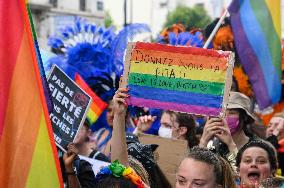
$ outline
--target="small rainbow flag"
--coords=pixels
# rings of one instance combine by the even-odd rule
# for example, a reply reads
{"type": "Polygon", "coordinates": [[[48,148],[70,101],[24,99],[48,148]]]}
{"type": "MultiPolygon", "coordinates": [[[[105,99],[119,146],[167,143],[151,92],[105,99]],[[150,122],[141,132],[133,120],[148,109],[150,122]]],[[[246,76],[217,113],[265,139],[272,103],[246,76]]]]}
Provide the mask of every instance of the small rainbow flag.
{"type": "Polygon", "coordinates": [[[63,187],[59,163],[48,112],[38,65],[35,48],[26,7],[26,2],[23,0],[15,0],[11,1],[0,1],[0,50],[0,122],[0,188],[10,188],[39,187],[54,188],[63,187]]]}
{"type": "Polygon", "coordinates": [[[281,13],[280,15],[281,4],[281,0],[234,0],[229,8],[231,19],[231,23],[234,34],[236,48],[242,64],[249,77],[251,83],[258,103],[261,109],[262,109],[278,102],[281,96],[281,20],[281,13]]]}
{"type": "Polygon", "coordinates": [[[230,52],[219,52],[212,50],[187,47],[180,47],[158,44],[137,42],[129,45],[126,58],[124,75],[122,81],[122,88],[128,84],[130,97],[128,101],[130,105],[141,106],[165,109],[191,113],[196,114],[218,116],[222,112],[225,103],[226,103],[231,82],[231,77],[232,73],[226,70],[232,71],[233,63],[233,58],[230,52]]]}
{"type": "Polygon", "coordinates": [[[92,90],[79,74],[76,73],[75,76],[75,81],[81,89],[82,89],[92,98],[92,102],[90,106],[89,110],[87,114],[87,118],[88,118],[91,124],[95,123],[98,118],[107,106],[107,104],[95,94],[92,90]]]}

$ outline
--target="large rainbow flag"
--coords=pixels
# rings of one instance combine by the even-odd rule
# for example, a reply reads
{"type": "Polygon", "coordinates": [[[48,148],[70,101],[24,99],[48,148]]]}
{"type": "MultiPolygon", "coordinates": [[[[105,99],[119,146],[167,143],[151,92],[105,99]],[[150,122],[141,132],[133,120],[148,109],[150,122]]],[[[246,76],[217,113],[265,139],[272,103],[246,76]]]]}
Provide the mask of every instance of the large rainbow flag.
{"type": "Polygon", "coordinates": [[[144,43],[138,42],[129,45],[127,53],[123,77],[121,87],[128,86],[130,97],[128,102],[131,105],[165,109],[204,115],[219,116],[224,109],[227,102],[228,92],[231,86],[233,61],[233,55],[229,52],[220,52],[212,50],[179,46],[181,47],[150,43],[144,43]]]}
{"type": "Polygon", "coordinates": [[[89,110],[87,113],[87,117],[91,124],[95,123],[101,114],[107,106],[107,104],[95,94],[92,90],[79,74],[76,73],[75,76],[75,81],[81,89],[83,89],[88,95],[92,97],[92,102],[90,106],[89,110]]]}
{"type": "Polygon", "coordinates": [[[236,48],[242,64],[249,77],[251,83],[258,103],[261,109],[269,106],[279,101],[281,96],[281,16],[280,14],[281,4],[280,0],[234,0],[230,6],[229,10],[231,17],[231,23],[234,34],[236,48]]]}
{"type": "Polygon", "coordinates": [[[42,56],[40,52],[39,47],[35,30],[32,18],[32,16],[29,4],[27,4],[27,9],[29,17],[31,29],[33,35],[33,39],[35,48],[36,55],[37,57],[37,61],[40,72],[42,82],[44,93],[46,97],[46,101],[48,109],[48,111],[50,114],[53,110],[53,104],[50,90],[49,90],[46,76],[45,71],[43,65],[42,56]]]}
{"type": "Polygon", "coordinates": [[[8,1],[0,1],[0,63],[0,154],[0,187],[6,188],[41,187],[51,188],[63,187],[61,174],[56,149],[53,138],[52,130],[49,118],[39,70],[28,16],[26,6],[25,0],[10,0],[8,1]]]}

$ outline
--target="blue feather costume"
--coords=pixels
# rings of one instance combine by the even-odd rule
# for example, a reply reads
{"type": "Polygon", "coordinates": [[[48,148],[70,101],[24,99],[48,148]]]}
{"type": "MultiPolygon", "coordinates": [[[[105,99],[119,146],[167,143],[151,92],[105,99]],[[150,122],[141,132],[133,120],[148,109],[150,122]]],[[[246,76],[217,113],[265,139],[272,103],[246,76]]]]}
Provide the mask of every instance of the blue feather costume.
{"type": "MultiPolygon", "coordinates": [[[[115,34],[112,27],[108,28],[100,27],[89,23],[81,18],[78,18],[75,23],[75,27],[66,27],[62,32],[55,36],[49,38],[48,43],[51,47],[53,52],[57,52],[57,56],[50,58],[45,65],[45,70],[49,71],[54,63],[61,68],[68,76],[74,79],[75,73],[79,73],[81,76],[98,96],[103,100],[107,102],[111,99],[118,87],[119,79],[123,72],[124,63],[124,55],[128,41],[132,40],[135,35],[142,32],[150,32],[150,28],[145,24],[131,24],[125,27],[117,34],[115,34]]],[[[98,120],[93,127],[96,130],[106,125],[104,114],[98,120]]]]}

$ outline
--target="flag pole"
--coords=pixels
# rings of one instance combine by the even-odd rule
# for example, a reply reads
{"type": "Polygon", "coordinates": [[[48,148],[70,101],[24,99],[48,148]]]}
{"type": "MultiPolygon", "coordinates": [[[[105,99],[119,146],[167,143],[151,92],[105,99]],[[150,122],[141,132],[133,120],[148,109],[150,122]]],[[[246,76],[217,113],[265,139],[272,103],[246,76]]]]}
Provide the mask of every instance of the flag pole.
{"type": "Polygon", "coordinates": [[[216,25],[209,37],[203,47],[203,49],[206,49],[212,40],[218,30],[226,16],[227,16],[228,12],[228,8],[227,10],[226,8],[223,14],[216,25]]]}

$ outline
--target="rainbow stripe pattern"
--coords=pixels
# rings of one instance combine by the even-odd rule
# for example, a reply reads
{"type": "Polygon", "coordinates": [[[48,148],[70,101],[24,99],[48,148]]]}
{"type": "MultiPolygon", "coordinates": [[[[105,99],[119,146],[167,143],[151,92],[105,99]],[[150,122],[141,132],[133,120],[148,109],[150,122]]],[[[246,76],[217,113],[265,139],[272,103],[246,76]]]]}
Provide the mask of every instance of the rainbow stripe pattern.
{"type": "Polygon", "coordinates": [[[91,124],[95,123],[101,114],[107,106],[107,104],[95,94],[92,90],[83,79],[79,74],[75,74],[75,81],[81,89],[82,89],[92,98],[92,102],[89,109],[87,113],[87,117],[91,124]]]}
{"type": "Polygon", "coordinates": [[[230,77],[227,72],[229,65],[229,60],[231,56],[231,52],[219,52],[211,50],[187,47],[180,47],[157,44],[136,42],[128,52],[126,63],[129,63],[129,69],[126,64],[124,75],[128,75],[128,84],[130,97],[128,101],[130,105],[141,106],[179,111],[196,114],[218,116],[221,112],[223,108],[224,97],[225,93],[225,86],[230,84],[230,77]]]}
{"type": "Polygon", "coordinates": [[[0,44],[0,105],[0,187],[11,188],[38,187],[55,188],[63,186],[59,163],[48,112],[45,98],[33,40],[25,1],[21,0],[15,0],[11,1],[0,1],[0,36],[1,34],[0,44]]]}
{"type": "Polygon", "coordinates": [[[280,14],[281,4],[281,0],[234,0],[229,8],[229,10],[231,17],[231,23],[234,34],[236,48],[242,64],[249,77],[251,83],[256,97],[257,102],[262,109],[278,102],[281,96],[281,20],[280,14]]]}

